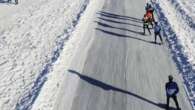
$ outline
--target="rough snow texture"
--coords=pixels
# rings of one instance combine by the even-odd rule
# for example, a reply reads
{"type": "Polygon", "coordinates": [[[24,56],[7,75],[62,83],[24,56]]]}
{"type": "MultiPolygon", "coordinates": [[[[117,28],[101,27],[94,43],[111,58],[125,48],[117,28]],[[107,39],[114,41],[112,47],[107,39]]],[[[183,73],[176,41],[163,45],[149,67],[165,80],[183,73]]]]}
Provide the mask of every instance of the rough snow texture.
{"type": "Polygon", "coordinates": [[[156,11],[159,18],[161,24],[164,30],[164,33],[167,37],[173,58],[176,63],[179,70],[184,80],[185,88],[190,100],[193,107],[195,110],[195,42],[194,44],[195,36],[195,26],[192,19],[193,19],[191,14],[187,13],[183,3],[181,6],[177,0],[159,0],[158,3],[160,4],[155,4],[156,11]]]}
{"type": "Polygon", "coordinates": [[[21,110],[25,110],[30,109],[36,98],[42,86],[47,79],[47,74],[52,66],[53,62],[56,61],[65,42],[68,38],[69,34],[77,22],[80,13],[86,0],[26,0],[20,0],[18,5],[0,2],[0,80],[0,110],[15,110],[13,109],[21,110]]]}
{"type": "Polygon", "coordinates": [[[180,0],[176,1],[172,1],[172,3],[180,7],[181,9],[182,10],[188,15],[191,17],[192,17],[194,23],[195,21],[194,22],[195,18],[195,1],[193,0],[180,0]]]}

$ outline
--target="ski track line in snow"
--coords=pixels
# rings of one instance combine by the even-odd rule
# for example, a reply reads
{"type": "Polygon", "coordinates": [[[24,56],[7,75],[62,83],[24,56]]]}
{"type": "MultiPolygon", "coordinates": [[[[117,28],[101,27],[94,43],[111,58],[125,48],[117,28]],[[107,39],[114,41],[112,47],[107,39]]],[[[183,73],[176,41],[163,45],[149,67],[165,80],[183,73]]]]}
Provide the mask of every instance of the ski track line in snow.
{"type": "Polygon", "coordinates": [[[167,39],[172,56],[173,59],[176,64],[178,69],[182,76],[184,81],[184,87],[188,96],[188,98],[191,103],[193,109],[195,110],[195,97],[193,95],[195,91],[194,88],[191,87],[194,81],[193,80],[195,77],[195,73],[194,75],[195,70],[193,70],[192,66],[188,60],[188,57],[183,53],[182,46],[178,41],[176,33],[175,33],[170,25],[169,21],[168,20],[165,16],[159,4],[157,3],[152,4],[154,5],[155,9],[161,25],[163,28],[163,33],[167,38],[167,39]]]}
{"type": "Polygon", "coordinates": [[[65,30],[63,35],[58,36],[58,39],[56,43],[57,44],[57,48],[54,51],[50,62],[47,64],[46,65],[42,71],[39,75],[32,88],[31,91],[30,91],[18,102],[16,106],[16,110],[27,110],[31,109],[31,108],[39,94],[44,84],[47,80],[47,75],[52,69],[53,65],[57,60],[59,58],[60,54],[63,49],[64,45],[69,38],[71,34],[74,30],[74,29],[78,23],[81,16],[84,12],[86,8],[89,3],[89,0],[86,0],[81,10],[77,16],[76,20],[72,20],[73,26],[65,30]]]}

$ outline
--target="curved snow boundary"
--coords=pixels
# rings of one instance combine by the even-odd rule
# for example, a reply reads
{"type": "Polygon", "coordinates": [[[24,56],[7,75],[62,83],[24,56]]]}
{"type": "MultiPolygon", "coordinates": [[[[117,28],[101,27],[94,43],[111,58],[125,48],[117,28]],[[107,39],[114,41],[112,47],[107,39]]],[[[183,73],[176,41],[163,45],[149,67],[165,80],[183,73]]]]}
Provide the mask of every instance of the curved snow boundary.
{"type": "Polygon", "coordinates": [[[57,46],[54,50],[52,57],[49,62],[44,68],[41,73],[40,73],[31,90],[20,99],[16,106],[16,110],[28,110],[32,108],[32,104],[33,105],[41,90],[41,89],[46,81],[47,81],[47,75],[52,69],[53,65],[57,60],[59,58],[60,54],[63,49],[64,46],[66,42],[69,38],[71,34],[74,30],[74,29],[78,23],[79,20],[82,14],[85,10],[89,2],[89,0],[85,0],[85,1],[82,7],[75,20],[72,21],[73,25],[74,26],[70,26],[67,30],[66,28],[64,32],[62,35],[58,36],[58,38],[56,42],[57,46]]]}
{"type": "Polygon", "coordinates": [[[178,1],[179,0],[166,0],[169,2],[173,5],[178,13],[179,13],[183,20],[185,20],[188,25],[192,28],[195,29],[195,22],[192,17],[188,14],[186,12],[178,1]]]}
{"type": "Polygon", "coordinates": [[[172,57],[175,62],[180,73],[183,78],[184,82],[184,86],[189,99],[191,103],[193,109],[195,110],[195,97],[193,95],[195,91],[194,87],[193,89],[192,87],[193,81],[194,83],[193,78],[195,78],[195,73],[194,75],[195,70],[192,67],[191,63],[190,63],[188,58],[184,53],[182,45],[180,43],[176,34],[172,28],[168,20],[164,14],[159,4],[155,3],[153,3],[154,6],[158,17],[161,25],[163,28],[163,33],[167,38],[168,44],[172,54],[172,57]]]}

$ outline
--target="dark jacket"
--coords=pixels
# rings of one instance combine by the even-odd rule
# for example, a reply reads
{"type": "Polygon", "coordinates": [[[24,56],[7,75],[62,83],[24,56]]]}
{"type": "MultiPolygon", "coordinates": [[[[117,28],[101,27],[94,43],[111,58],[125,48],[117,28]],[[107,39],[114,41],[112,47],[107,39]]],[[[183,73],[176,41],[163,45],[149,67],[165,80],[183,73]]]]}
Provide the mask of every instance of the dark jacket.
{"type": "Polygon", "coordinates": [[[167,82],[165,87],[166,91],[166,95],[169,96],[175,96],[179,91],[179,89],[177,83],[172,81],[173,82],[167,82]]]}
{"type": "Polygon", "coordinates": [[[156,34],[160,33],[161,29],[160,24],[159,26],[158,24],[154,26],[154,30],[155,34],[156,34]]]}

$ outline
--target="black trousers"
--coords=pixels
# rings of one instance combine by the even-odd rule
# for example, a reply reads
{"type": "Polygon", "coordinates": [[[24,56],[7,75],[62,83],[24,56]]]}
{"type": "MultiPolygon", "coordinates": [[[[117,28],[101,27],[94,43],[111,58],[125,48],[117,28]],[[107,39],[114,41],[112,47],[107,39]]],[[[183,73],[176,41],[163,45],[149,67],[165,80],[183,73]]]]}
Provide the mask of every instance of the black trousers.
{"type": "Polygon", "coordinates": [[[155,33],[155,43],[157,39],[157,37],[158,35],[161,41],[162,43],[163,41],[162,37],[160,33],[159,31],[159,33],[155,33]]]}
{"type": "Polygon", "coordinates": [[[145,29],[147,28],[149,33],[151,34],[151,32],[149,26],[150,25],[143,25],[143,30],[144,32],[143,33],[145,34],[145,29]]]}
{"type": "Polygon", "coordinates": [[[176,95],[172,96],[167,96],[167,110],[169,109],[169,105],[170,99],[171,97],[174,101],[178,110],[180,109],[179,106],[178,102],[177,97],[176,95]]]}

